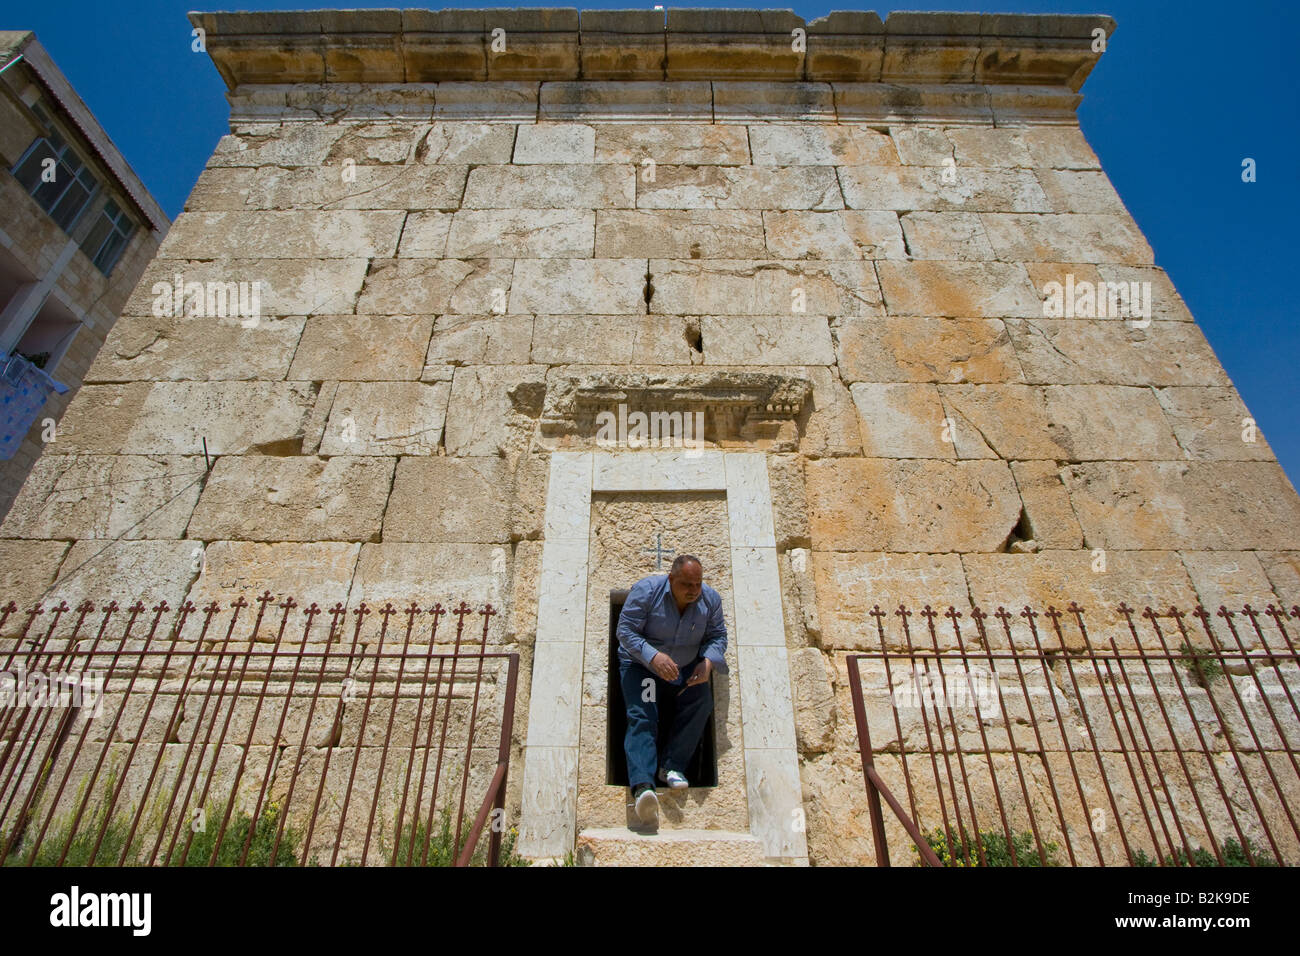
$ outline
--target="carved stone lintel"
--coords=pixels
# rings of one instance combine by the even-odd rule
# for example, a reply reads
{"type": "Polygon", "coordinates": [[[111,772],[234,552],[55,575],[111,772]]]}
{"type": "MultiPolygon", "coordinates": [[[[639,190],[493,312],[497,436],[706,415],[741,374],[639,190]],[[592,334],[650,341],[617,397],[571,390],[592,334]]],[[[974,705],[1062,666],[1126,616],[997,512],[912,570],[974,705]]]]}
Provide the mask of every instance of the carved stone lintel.
{"type": "Polygon", "coordinates": [[[811,393],[811,381],[798,376],[753,372],[691,370],[684,372],[626,372],[604,371],[550,380],[541,421],[542,434],[553,437],[572,436],[582,439],[595,438],[599,427],[598,417],[603,411],[618,416],[620,405],[624,407],[624,415],[636,412],[665,415],[703,413],[706,441],[742,440],[783,434],[795,428],[804,405],[811,393]]]}

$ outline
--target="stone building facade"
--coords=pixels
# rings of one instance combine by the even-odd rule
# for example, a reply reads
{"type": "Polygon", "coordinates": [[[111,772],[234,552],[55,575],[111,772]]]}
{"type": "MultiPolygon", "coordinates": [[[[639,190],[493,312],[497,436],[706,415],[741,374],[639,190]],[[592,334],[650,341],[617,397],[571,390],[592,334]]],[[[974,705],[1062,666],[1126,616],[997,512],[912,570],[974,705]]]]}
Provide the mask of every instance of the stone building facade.
{"type": "Polygon", "coordinates": [[[692,859],[859,864],[875,859],[844,658],[878,645],[870,608],[1084,605],[1103,634],[1120,602],[1186,607],[1300,600],[1300,501],[1262,436],[1246,435],[1249,413],[1077,126],[1079,91],[1115,25],[1109,18],[843,13],[806,24],[786,11],[475,10],[193,14],[231,101],[231,124],[69,408],[70,434],[41,456],[0,532],[6,584],[19,602],[109,594],[199,604],[271,591],[321,603],[469,599],[503,610],[493,643],[523,655],[508,806],[528,855],[659,862],[692,859]],[[654,571],[660,550],[697,552],[725,601],[731,673],[715,685],[718,786],[673,800],[657,844],[624,835],[626,790],[606,782],[609,592],[654,571]],[[260,308],[217,317],[156,306],[188,282],[260,283],[260,308]],[[667,427],[701,418],[703,442],[638,442],[636,413],[667,427]]]}
{"type": "MultiPolygon", "coordinates": [[[[0,516],[6,512],[47,442],[59,440],[59,420],[171,223],[32,32],[0,31],[0,193],[0,356],[35,356],[41,370],[69,389],[51,392],[41,408],[17,420],[0,465],[0,516]],[[56,165],[41,169],[44,159],[55,159],[56,165]]],[[[7,377],[16,381],[37,376],[14,363],[7,377]]],[[[14,390],[0,382],[7,395],[14,390]]]]}

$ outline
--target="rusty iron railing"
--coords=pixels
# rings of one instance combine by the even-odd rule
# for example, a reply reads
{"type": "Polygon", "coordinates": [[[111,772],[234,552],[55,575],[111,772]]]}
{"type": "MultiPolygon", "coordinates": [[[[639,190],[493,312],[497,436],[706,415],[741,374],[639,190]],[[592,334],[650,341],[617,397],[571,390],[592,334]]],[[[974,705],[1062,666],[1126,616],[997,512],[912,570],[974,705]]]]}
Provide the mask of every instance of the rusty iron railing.
{"type": "Polygon", "coordinates": [[[1300,861],[1300,764],[1296,759],[1300,736],[1300,662],[1287,624],[1300,616],[1300,606],[1185,611],[1137,611],[1121,602],[1112,620],[1085,625],[1084,610],[1072,602],[1065,610],[970,612],[872,608],[879,649],[846,656],[877,865],[890,866],[887,821],[923,865],[1270,865],[1300,861]]]}
{"type": "Polygon", "coordinates": [[[215,600],[201,610],[187,600],[171,617],[168,603],[68,607],[0,608],[0,861],[64,865],[81,857],[98,865],[307,864],[363,864],[476,863],[480,834],[490,821],[486,864],[500,861],[518,654],[488,652],[492,605],[382,607],[306,606],[265,592],[251,604],[241,597],[223,610],[215,600]],[[454,616],[454,637],[438,626],[454,616]],[[476,641],[472,620],[483,619],[476,641]]]}

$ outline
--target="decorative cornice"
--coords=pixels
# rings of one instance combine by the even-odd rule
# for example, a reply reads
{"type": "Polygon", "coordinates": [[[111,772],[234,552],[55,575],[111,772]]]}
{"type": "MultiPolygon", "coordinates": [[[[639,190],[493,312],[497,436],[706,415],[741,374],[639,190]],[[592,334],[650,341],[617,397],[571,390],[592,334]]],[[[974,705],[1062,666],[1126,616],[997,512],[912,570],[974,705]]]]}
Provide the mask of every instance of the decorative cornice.
{"type": "Polygon", "coordinates": [[[1094,49],[1098,29],[1108,38],[1116,23],[1108,16],[923,13],[892,13],[884,21],[874,12],[840,11],[808,23],[788,10],[683,9],[611,11],[566,8],[478,10],[327,10],[292,12],[190,13],[190,22],[205,31],[206,48],[230,90],[261,84],[425,84],[452,81],[719,81],[1016,86],[1051,86],[1077,93],[1101,54],[1094,49]],[[504,31],[504,50],[493,50],[494,31],[504,31]],[[802,29],[803,51],[794,42],[802,29]]]}

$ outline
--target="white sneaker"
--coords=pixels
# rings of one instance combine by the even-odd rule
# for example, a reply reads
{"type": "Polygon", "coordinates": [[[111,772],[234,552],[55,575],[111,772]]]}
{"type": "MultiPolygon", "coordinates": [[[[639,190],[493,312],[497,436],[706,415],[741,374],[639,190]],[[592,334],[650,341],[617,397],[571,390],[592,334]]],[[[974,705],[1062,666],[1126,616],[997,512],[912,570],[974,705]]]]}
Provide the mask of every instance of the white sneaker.
{"type": "Polygon", "coordinates": [[[638,794],[635,800],[635,807],[638,818],[644,823],[648,824],[657,823],[658,817],[658,801],[656,792],[652,786],[645,785],[644,789],[638,794]]]}
{"type": "Polygon", "coordinates": [[[684,789],[689,786],[688,782],[684,775],[677,771],[665,771],[661,768],[659,772],[659,780],[672,789],[684,789]]]}

